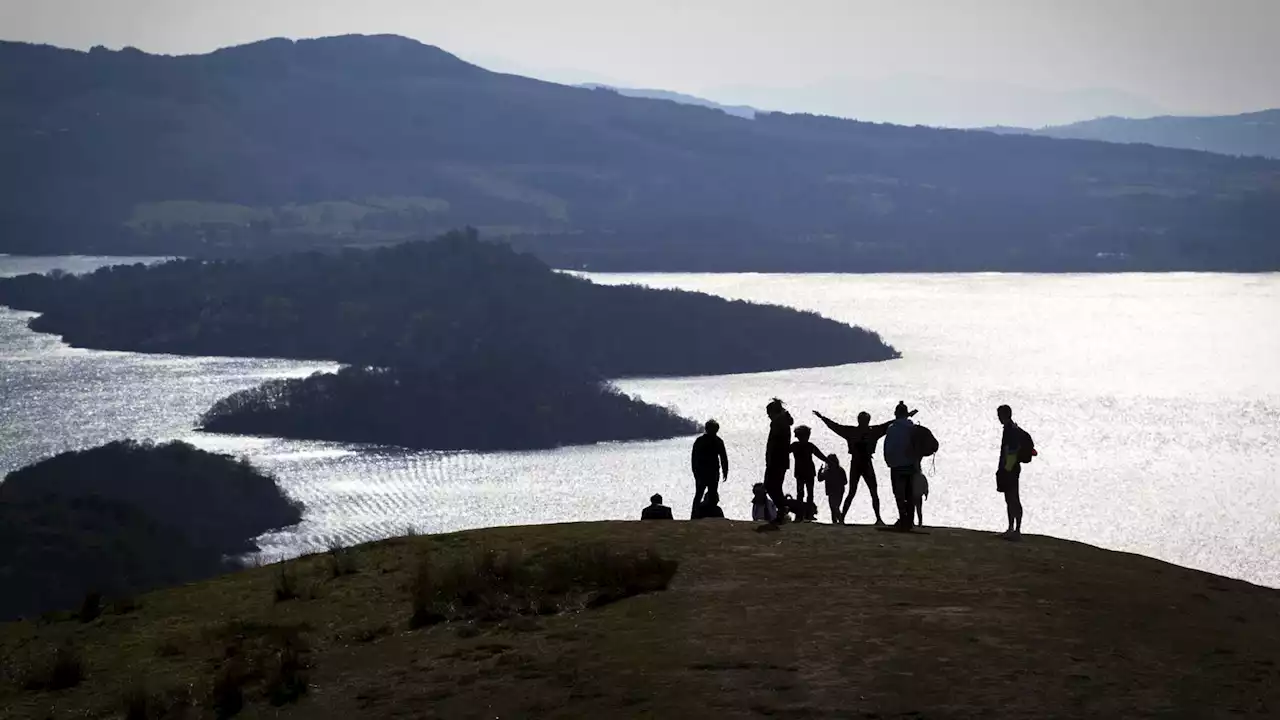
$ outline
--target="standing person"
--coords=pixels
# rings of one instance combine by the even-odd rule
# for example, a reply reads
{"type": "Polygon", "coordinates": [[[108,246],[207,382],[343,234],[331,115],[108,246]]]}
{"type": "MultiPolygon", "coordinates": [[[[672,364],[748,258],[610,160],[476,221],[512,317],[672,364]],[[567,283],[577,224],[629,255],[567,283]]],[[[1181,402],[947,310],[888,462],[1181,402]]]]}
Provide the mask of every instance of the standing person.
{"type": "Polygon", "coordinates": [[[912,493],[913,476],[920,471],[919,458],[913,453],[912,440],[914,424],[910,419],[911,414],[905,404],[900,401],[894,409],[895,420],[888,426],[883,447],[883,457],[890,470],[892,489],[899,514],[899,518],[893,527],[897,530],[906,532],[911,530],[913,523],[914,505],[912,493]]]}
{"type": "Polygon", "coordinates": [[[848,481],[844,469],[840,467],[838,455],[832,453],[827,457],[825,466],[819,471],[818,480],[824,484],[832,519],[832,524],[844,524],[844,512],[841,507],[841,501],[848,481]]]}
{"type": "Polygon", "coordinates": [[[767,494],[774,504],[779,514],[779,521],[783,520],[787,505],[783,486],[786,473],[790,466],[790,439],[793,420],[789,412],[785,409],[781,400],[775,398],[766,405],[766,412],[770,420],[770,428],[766,448],[766,464],[764,478],[764,483],[767,494]]]}
{"type": "Polygon", "coordinates": [[[1004,494],[1007,509],[1008,527],[1002,537],[1012,540],[1020,539],[1023,510],[1020,498],[1020,474],[1022,462],[1029,461],[1034,452],[1033,444],[1029,435],[1012,421],[1012,411],[1009,405],[1002,404],[997,409],[997,416],[1003,427],[1001,443],[1000,462],[996,474],[997,490],[1004,494]]]}
{"type": "Polygon", "coordinates": [[[809,427],[801,425],[795,428],[794,433],[797,440],[790,445],[790,450],[794,458],[794,474],[797,488],[796,499],[803,503],[814,503],[814,484],[816,473],[814,462],[814,458],[825,462],[826,456],[810,440],[811,431],[809,427]]]}
{"type": "MultiPolygon", "coordinates": [[[[871,415],[864,411],[859,413],[857,426],[849,426],[836,423],[815,410],[815,415],[833,432],[846,440],[850,457],[849,480],[849,493],[842,507],[842,520],[846,517],[856,493],[860,479],[864,479],[870,492],[876,525],[883,527],[877,483],[874,467],[874,456],[877,443],[886,433],[892,421],[874,426],[870,425],[871,415]]],[[[909,416],[914,415],[916,411],[910,411],[909,416]]]]}
{"type": "Polygon", "coordinates": [[[695,482],[695,493],[692,504],[691,519],[696,519],[699,506],[703,503],[704,493],[718,493],[718,484],[722,475],[727,480],[729,469],[727,454],[723,441],[718,436],[719,425],[716,420],[712,419],[706,422],[703,435],[699,436],[694,442],[691,455],[691,464],[695,482]]]}

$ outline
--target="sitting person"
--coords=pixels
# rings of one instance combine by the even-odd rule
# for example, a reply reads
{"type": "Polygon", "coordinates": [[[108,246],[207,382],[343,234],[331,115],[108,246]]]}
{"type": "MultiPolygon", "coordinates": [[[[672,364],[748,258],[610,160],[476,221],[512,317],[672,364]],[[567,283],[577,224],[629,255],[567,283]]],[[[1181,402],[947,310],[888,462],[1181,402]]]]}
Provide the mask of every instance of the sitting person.
{"type": "Polygon", "coordinates": [[[713,488],[707,490],[702,503],[696,507],[693,519],[721,518],[725,517],[723,511],[719,506],[719,501],[718,492],[713,488]]]}
{"type": "Polygon", "coordinates": [[[641,520],[669,520],[673,519],[672,510],[668,507],[663,505],[663,497],[659,494],[654,494],[651,498],[651,504],[642,510],[641,520]]]}
{"type": "Polygon", "coordinates": [[[778,519],[777,509],[773,501],[768,495],[766,487],[763,483],[756,483],[753,487],[752,516],[753,521],[772,523],[776,523],[778,519]]]}

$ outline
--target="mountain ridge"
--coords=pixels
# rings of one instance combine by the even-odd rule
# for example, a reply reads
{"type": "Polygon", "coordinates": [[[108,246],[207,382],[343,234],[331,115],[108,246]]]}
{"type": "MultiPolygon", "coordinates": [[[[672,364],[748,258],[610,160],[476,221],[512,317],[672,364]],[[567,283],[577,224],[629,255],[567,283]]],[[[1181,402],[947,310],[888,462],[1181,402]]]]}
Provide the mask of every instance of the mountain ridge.
{"type": "Polygon", "coordinates": [[[1243,156],[1255,156],[1280,159],[1280,107],[1232,115],[1208,116],[1165,115],[1148,118],[1109,116],[1069,124],[1035,128],[996,126],[982,129],[992,132],[1008,134],[1024,134],[1063,139],[1095,140],[1119,143],[1143,143],[1157,146],[1243,156]]]}
{"type": "Polygon", "coordinates": [[[270,40],[202,55],[156,56],[133,50],[86,52],[0,42],[0,251],[21,253],[82,252],[220,257],[396,242],[469,225],[519,244],[562,267],[826,271],[1280,269],[1280,163],[1145,147],[874,124],[819,116],[769,113],[749,122],[705,109],[489,72],[435,47],[392,36],[345,36],[312,40],[270,40]]]}

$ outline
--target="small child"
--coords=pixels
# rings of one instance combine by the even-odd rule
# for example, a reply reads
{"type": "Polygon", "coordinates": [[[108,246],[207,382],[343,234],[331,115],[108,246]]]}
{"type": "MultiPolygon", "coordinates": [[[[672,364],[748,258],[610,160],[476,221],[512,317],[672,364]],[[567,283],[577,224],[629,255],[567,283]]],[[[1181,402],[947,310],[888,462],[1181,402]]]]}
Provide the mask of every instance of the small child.
{"type": "Polygon", "coordinates": [[[796,498],[800,503],[812,503],[814,499],[814,484],[816,472],[813,459],[826,460],[825,456],[810,440],[811,429],[806,426],[799,426],[794,429],[794,434],[797,440],[790,445],[790,451],[794,458],[794,473],[797,487],[796,498]]]}
{"type": "Polygon", "coordinates": [[[774,503],[768,496],[764,483],[756,483],[753,487],[752,516],[753,521],[773,523],[777,522],[777,511],[774,503]]]}
{"type": "Polygon", "coordinates": [[[824,483],[830,509],[833,524],[844,524],[844,519],[841,507],[845,489],[848,483],[848,479],[844,470],[840,465],[838,456],[834,453],[827,456],[825,466],[819,471],[818,480],[824,483]]]}

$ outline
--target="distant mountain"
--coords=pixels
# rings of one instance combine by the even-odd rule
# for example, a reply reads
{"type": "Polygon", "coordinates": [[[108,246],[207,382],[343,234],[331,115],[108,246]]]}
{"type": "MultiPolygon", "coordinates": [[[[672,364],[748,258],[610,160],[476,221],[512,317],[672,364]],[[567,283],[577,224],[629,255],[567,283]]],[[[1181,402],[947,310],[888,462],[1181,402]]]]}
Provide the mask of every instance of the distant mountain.
{"type": "Polygon", "coordinates": [[[1106,117],[1067,125],[1046,127],[1038,130],[1023,128],[999,127],[985,128],[993,132],[1008,134],[1027,134],[1058,138],[1097,140],[1120,143],[1144,143],[1159,146],[1204,151],[1232,155],[1280,158],[1280,108],[1238,115],[1198,117],[1164,116],[1145,119],[1106,117]]]}
{"type": "Polygon", "coordinates": [[[720,110],[730,115],[751,119],[761,112],[753,107],[742,105],[725,105],[699,97],[665,90],[628,88],[592,83],[585,83],[576,86],[588,89],[612,91],[624,96],[662,100],[720,110]]]}
{"type": "Polygon", "coordinates": [[[1145,117],[1165,114],[1167,110],[1146,98],[1111,88],[1055,90],[1006,83],[970,80],[914,74],[901,74],[887,77],[836,77],[817,79],[790,87],[733,86],[714,89],[716,97],[759,107],[777,108],[792,112],[807,112],[874,122],[958,128],[977,128],[999,123],[1030,127],[1064,124],[1106,115],[1145,117]]]}
{"type": "Polygon", "coordinates": [[[85,52],[0,42],[0,252],[103,252],[205,257],[392,242],[468,225],[511,240],[560,266],[617,269],[820,271],[914,270],[1280,269],[1280,163],[1149,147],[870,124],[826,117],[767,113],[751,121],[689,105],[560,85],[486,71],[433,47],[395,36],[349,36],[316,40],[271,40],[197,56],[161,57],[134,50],[85,52]]]}

